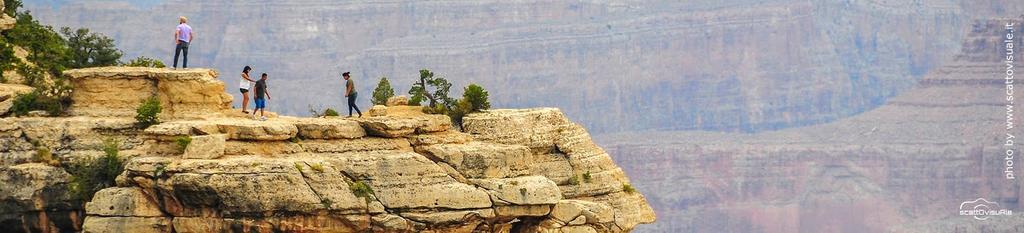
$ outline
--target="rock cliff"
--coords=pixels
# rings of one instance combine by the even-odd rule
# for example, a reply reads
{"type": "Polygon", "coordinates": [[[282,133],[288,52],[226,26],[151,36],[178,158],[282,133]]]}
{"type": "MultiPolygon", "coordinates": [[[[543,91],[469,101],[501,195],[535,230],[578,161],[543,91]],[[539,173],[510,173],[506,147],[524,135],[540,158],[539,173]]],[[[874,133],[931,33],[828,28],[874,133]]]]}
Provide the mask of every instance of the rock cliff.
{"type": "Polygon", "coordinates": [[[633,189],[628,178],[604,150],[593,144],[587,131],[554,108],[491,110],[466,116],[463,131],[453,129],[448,116],[424,114],[418,106],[388,106],[382,116],[359,118],[316,118],[272,117],[266,121],[251,120],[226,107],[231,101],[215,71],[203,69],[181,70],[107,67],[65,71],[75,86],[70,117],[0,117],[0,232],[11,232],[305,232],[628,232],[640,224],[655,222],[655,215],[642,194],[633,189]],[[70,193],[69,181],[76,179],[62,168],[79,160],[103,155],[103,145],[112,139],[121,143],[116,147],[126,163],[114,186],[99,191],[85,204],[70,193]],[[135,105],[148,97],[158,97],[165,110],[161,123],[140,130],[131,117],[135,105]],[[41,161],[39,147],[51,152],[54,161],[41,161]],[[182,138],[190,138],[190,142],[178,145],[182,138]]]}
{"type": "MultiPolygon", "coordinates": [[[[1024,217],[1020,214],[1024,188],[1019,181],[1022,173],[1019,155],[1011,159],[1016,176],[1013,180],[1006,179],[1006,133],[1021,135],[1020,126],[1007,131],[1006,72],[1005,23],[1014,23],[1016,45],[1021,45],[1022,17],[977,21],[965,35],[961,51],[948,62],[926,75],[912,90],[891,99],[882,107],[851,118],[823,125],[754,134],[695,132],[667,132],[605,136],[598,140],[615,155],[616,162],[632,175],[645,178],[637,181],[638,189],[645,192],[660,221],[637,229],[643,232],[1021,232],[1024,227],[1024,217]],[[1012,211],[1015,216],[981,221],[958,215],[960,203],[984,198],[1012,211]]],[[[1022,57],[1017,49],[1013,65],[1019,65],[1022,57]]],[[[1019,90],[1011,93],[1016,100],[1024,97],[1019,90]]],[[[1021,77],[1017,68],[1017,89],[1021,77]]]]}

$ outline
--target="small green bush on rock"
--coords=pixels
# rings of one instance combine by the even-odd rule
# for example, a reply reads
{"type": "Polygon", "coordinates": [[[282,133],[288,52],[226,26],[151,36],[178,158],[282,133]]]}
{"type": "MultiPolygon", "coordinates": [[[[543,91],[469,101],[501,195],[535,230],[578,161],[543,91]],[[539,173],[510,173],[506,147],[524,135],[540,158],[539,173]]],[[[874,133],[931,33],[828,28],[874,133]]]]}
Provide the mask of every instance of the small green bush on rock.
{"type": "Polygon", "coordinates": [[[324,111],[323,116],[335,116],[333,117],[339,116],[339,113],[335,110],[331,108],[328,108],[324,111]]]}
{"type": "Polygon", "coordinates": [[[622,189],[623,187],[623,191],[628,194],[631,194],[636,192],[635,188],[630,185],[631,184],[625,183],[624,182],[622,189]]]}
{"type": "Polygon", "coordinates": [[[86,158],[70,163],[66,170],[71,176],[69,183],[69,189],[72,195],[79,200],[84,201],[89,201],[96,192],[105,188],[114,186],[116,177],[124,171],[124,160],[118,156],[119,142],[110,138],[104,142],[104,155],[97,158],[86,158]]]}
{"type": "Polygon", "coordinates": [[[141,56],[122,64],[123,66],[134,67],[145,67],[160,68],[164,68],[167,66],[160,60],[143,56],[141,56]]]}
{"type": "Polygon", "coordinates": [[[357,197],[361,197],[365,199],[367,203],[368,202],[369,202],[371,197],[374,193],[374,192],[371,187],[362,181],[356,181],[351,184],[349,188],[352,193],[357,197]]]}
{"type": "Polygon", "coordinates": [[[49,115],[54,116],[60,115],[63,111],[63,108],[60,102],[56,99],[46,96],[40,90],[36,90],[29,93],[20,94],[16,95],[11,108],[12,113],[17,116],[23,116],[28,114],[29,111],[42,110],[46,111],[49,115]]]}
{"type": "Polygon", "coordinates": [[[159,123],[159,119],[158,116],[162,109],[160,102],[156,97],[150,97],[139,105],[137,109],[137,114],[135,118],[138,124],[143,128],[159,123]]]}
{"type": "Polygon", "coordinates": [[[190,136],[179,136],[175,138],[175,143],[180,153],[184,153],[190,143],[191,143],[192,139],[190,136]]]}

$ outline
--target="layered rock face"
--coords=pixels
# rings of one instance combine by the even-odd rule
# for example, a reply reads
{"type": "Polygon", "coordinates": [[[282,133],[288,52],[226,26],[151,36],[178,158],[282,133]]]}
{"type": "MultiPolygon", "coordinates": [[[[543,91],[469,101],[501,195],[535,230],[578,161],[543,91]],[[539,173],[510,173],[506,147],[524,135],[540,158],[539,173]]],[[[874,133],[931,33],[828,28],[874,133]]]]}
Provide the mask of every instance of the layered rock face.
{"type": "Polygon", "coordinates": [[[180,15],[188,15],[198,34],[191,50],[193,64],[216,67],[235,78],[245,64],[287,82],[271,82],[279,91],[285,114],[306,114],[308,105],[343,106],[341,72],[353,71],[359,93],[371,93],[377,77],[388,76],[397,92],[405,92],[418,76],[417,70],[428,68],[452,81],[458,87],[477,82],[492,91],[491,103],[506,107],[555,106],[596,133],[641,130],[671,130],[760,131],[827,122],[860,113],[913,86],[919,78],[958,50],[962,34],[972,18],[1024,11],[1024,3],[1011,0],[842,1],[748,0],[710,1],[373,1],[345,2],[316,0],[296,1],[188,1],[172,0],[139,7],[123,1],[70,1],[58,6],[28,2],[28,8],[43,22],[60,26],[87,27],[113,37],[130,57],[142,55],[170,61],[174,44],[159,44],[173,33],[170,23],[180,15]]]}
{"type": "MultiPolygon", "coordinates": [[[[740,134],[697,132],[671,132],[617,135],[599,138],[621,166],[632,175],[646,178],[637,182],[638,188],[646,193],[660,220],[657,224],[639,228],[642,232],[1020,232],[1024,227],[1024,217],[1020,214],[1024,188],[1020,182],[1019,139],[1014,146],[1016,153],[1008,160],[1006,154],[1006,132],[1019,138],[1020,128],[1007,129],[1006,45],[1007,23],[1013,23],[1015,48],[1022,44],[1019,36],[1024,18],[981,21],[973,24],[963,43],[961,52],[948,63],[930,73],[912,90],[892,99],[884,106],[858,116],[823,125],[758,134],[740,134]],[[983,221],[959,215],[960,204],[984,198],[1014,212],[1012,216],[995,216],[983,221]],[[1015,172],[1015,179],[1006,179],[1008,169],[1015,172]]],[[[1022,57],[1017,49],[1012,65],[1019,65],[1022,57]]],[[[1010,93],[1017,100],[1024,96],[1017,90],[1010,93]]]]}
{"type": "Polygon", "coordinates": [[[422,114],[421,107],[389,106],[381,116],[358,118],[310,118],[274,117],[262,122],[217,111],[203,115],[197,109],[216,110],[222,107],[223,84],[208,70],[172,71],[164,69],[103,68],[67,71],[76,85],[75,116],[56,118],[0,118],[0,159],[0,223],[0,231],[9,232],[366,232],[628,232],[640,224],[655,222],[655,213],[610,156],[592,142],[587,131],[555,109],[492,110],[465,117],[465,132],[453,129],[448,116],[422,114]],[[116,180],[116,186],[98,191],[84,207],[69,194],[67,183],[71,178],[62,168],[35,162],[37,144],[50,148],[61,165],[86,156],[100,156],[104,138],[120,140],[120,155],[127,157],[125,170],[116,180]],[[133,119],[119,116],[128,103],[155,95],[172,110],[171,116],[186,112],[189,117],[172,117],[143,130],[135,127],[133,119]],[[105,109],[111,115],[78,112],[83,108],[105,109]],[[126,89],[124,94],[114,95],[111,88],[126,89]],[[182,138],[192,139],[184,147],[178,144],[182,138]],[[190,89],[165,88],[161,86],[186,86],[190,89]]]}
{"type": "Polygon", "coordinates": [[[158,98],[163,107],[161,117],[167,118],[210,115],[230,108],[232,97],[224,92],[224,83],[216,79],[217,75],[215,71],[207,69],[174,70],[164,69],[151,69],[139,67],[101,67],[72,70],[64,73],[69,78],[76,89],[73,93],[71,111],[73,115],[96,116],[134,116],[136,108],[148,98],[158,98]]]}

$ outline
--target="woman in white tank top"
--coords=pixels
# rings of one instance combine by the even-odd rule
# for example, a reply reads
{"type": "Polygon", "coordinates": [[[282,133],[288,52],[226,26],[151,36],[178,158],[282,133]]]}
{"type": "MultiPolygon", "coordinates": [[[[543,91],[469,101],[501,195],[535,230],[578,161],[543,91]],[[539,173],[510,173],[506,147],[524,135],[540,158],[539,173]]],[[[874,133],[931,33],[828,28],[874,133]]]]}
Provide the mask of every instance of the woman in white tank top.
{"type": "Polygon", "coordinates": [[[249,72],[251,71],[251,66],[245,66],[242,72],[239,85],[240,91],[243,97],[242,110],[243,113],[248,114],[247,107],[249,101],[249,97],[248,93],[251,85],[253,81],[249,76],[249,72]]]}

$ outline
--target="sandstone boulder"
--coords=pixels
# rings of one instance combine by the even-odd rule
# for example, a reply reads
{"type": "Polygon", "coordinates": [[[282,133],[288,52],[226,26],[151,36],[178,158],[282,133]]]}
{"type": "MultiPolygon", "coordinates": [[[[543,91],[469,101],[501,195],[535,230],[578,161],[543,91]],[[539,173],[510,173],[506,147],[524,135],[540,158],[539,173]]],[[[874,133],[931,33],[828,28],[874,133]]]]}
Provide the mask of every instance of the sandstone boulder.
{"type": "Polygon", "coordinates": [[[350,139],[363,137],[367,134],[358,122],[339,118],[288,118],[297,128],[298,132],[298,136],[304,139],[350,139]]]}
{"type": "Polygon", "coordinates": [[[473,142],[464,144],[438,144],[419,147],[416,150],[438,161],[443,162],[453,167],[457,170],[464,176],[468,178],[509,178],[527,174],[529,168],[527,159],[530,154],[529,149],[523,146],[514,146],[490,143],[473,142]]]}
{"type": "Polygon", "coordinates": [[[296,126],[285,121],[279,121],[275,120],[267,121],[257,121],[234,119],[217,120],[217,126],[220,132],[228,135],[229,139],[234,140],[278,141],[285,140],[296,136],[298,130],[296,126]]]}
{"type": "Polygon", "coordinates": [[[223,134],[216,134],[214,135],[192,136],[192,140],[186,148],[182,157],[186,159],[214,159],[219,158],[224,155],[227,136],[223,134]]]}
{"type": "Polygon", "coordinates": [[[113,188],[103,189],[95,194],[92,201],[86,204],[86,211],[91,216],[118,217],[160,217],[164,215],[155,202],[146,195],[137,187],[125,188],[113,188]]]}
{"type": "Polygon", "coordinates": [[[472,183],[487,190],[495,199],[495,205],[533,205],[556,204],[562,197],[558,186],[552,181],[542,176],[521,176],[523,177],[492,179],[470,179],[472,183]]]}
{"type": "Polygon", "coordinates": [[[403,95],[398,95],[400,96],[395,96],[388,98],[385,105],[388,106],[401,106],[408,105],[409,98],[407,96],[403,95]]]}
{"type": "Polygon", "coordinates": [[[386,107],[382,105],[374,105],[369,109],[368,114],[370,117],[385,116],[387,113],[387,107],[386,107]]]}
{"type": "Polygon", "coordinates": [[[470,134],[478,140],[497,143],[527,146],[538,152],[544,152],[552,150],[562,127],[569,123],[568,119],[556,108],[536,108],[534,109],[497,109],[468,114],[463,120],[463,128],[465,132],[470,134]]]}
{"type": "Polygon", "coordinates": [[[224,83],[217,79],[216,71],[208,69],[173,70],[162,68],[128,67],[99,67],[64,71],[64,75],[70,79],[75,89],[72,95],[73,103],[69,112],[75,115],[100,116],[133,116],[138,105],[148,98],[157,96],[163,108],[160,119],[203,116],[217,113],[230,108],[232,97],[225,92],[224,83]]]}
{"type": "Polygon", "coordinates": [[[166,217],[103,217],[99,218],[91,217],[85,220],[82,233],[120,233],[124,232],[143,233],[167,233],[172,232],[172,226],[171,219],[166,217]]]}
{"type": "Polygon", "coordinates": [[[451,126],[450,118],[444,115],[426,114],[419,114],[412,116],[379,117],[355,118],[366,130],[368,134],[376,136],[394,138],[407,136],[416,133],[422,133],[439,132],[448,130],[451,126]]]}
{"type": "Polygon", "coordinates": [[[447,174],[442,168],[422,155],[410,152],[380,152],[378,153],[365,153],[352,156],[346,156],[330,159],[334,164],[347,174],[360,179],[367,183],[373,190],[376,196],[387,208],[393,209],[442,208],[447,209],[474,209],[491,207],[491,200],[487,193],[470,185],[458,182],[447,174]]]}

